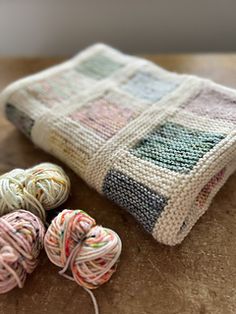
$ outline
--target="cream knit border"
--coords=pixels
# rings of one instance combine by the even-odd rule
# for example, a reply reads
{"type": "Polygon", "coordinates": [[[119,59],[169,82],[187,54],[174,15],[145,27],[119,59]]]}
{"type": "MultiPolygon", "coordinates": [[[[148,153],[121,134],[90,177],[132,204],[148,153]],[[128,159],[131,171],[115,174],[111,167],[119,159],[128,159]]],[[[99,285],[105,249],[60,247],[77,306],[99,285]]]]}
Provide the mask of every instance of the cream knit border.
{"type": "Polygon", "coordinates": [[[128,151],[122,150],[112,166],[112,169],[117,170],[121,172],[131,178],[147,187],[151,190],[168,198],[171,195],[173,187],[178,186],[180,183],[187,175],[179,173],[173,173],[171,170],[164,168],[135,156],[128,151]],[[171,183],[170,181],[170,177],[172,177],[171,183]]]}
{"type": "Polygon", "coordinates": [[[162,123],[172,114],[174,114],[180,105],[195,93],[198,93],[202,83],[202,82],[191,77],[186,80],[173,92],[167,96],[162,98],[159,102],[154,104],[146,109],[142,114],[132,121],[103,145],[92,157],[88,163],[85,177],[87,178],[87,182],[101,193],[104,179],[106,174],[116,161],[121,155],[123,150],[127,150],[131,148],[145,135],[162,123]]]}

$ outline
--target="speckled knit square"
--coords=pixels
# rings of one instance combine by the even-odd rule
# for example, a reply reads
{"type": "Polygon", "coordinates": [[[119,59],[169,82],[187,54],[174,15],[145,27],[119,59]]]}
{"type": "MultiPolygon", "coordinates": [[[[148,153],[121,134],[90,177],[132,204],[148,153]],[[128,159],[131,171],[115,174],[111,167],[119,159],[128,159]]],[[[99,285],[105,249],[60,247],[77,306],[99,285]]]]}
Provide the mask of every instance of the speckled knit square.
{"type": "Polygon", "coordinates": [[[140,224],[160,242],[170,245],[180,243],[189,232],[199,218],[208,208],[213,197],[236,168],[236,92],[211,81],[194,76],[168,72],[147,60],[124,54],[106,45],[97,44],[86,49],[68,61],[52,68],[13,83],[2,92],[0,98],[6,117],[38,146],[66,163],[93,188],[131,213],[140,224]]]}

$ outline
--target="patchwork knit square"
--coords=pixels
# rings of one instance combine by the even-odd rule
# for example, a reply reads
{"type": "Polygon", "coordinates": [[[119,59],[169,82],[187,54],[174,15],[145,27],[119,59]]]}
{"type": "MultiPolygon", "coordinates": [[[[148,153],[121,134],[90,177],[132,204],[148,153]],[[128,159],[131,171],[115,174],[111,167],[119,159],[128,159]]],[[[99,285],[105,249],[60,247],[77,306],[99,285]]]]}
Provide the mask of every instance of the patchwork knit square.
{"type": "Polygon", "coordinates": [[[162,167],[181,173],[188,173],[197,163],[200,159],[224,138],[224,136],[219,134],[213,134],[200,131],[196,129],[190,129],[174,123],[168,122],[159,127],[139,141],[131,151],[136,156],[156,164],[162,167]]]}
{"type": "Polygon", "coordinates": [[[203,207],[208,199],[210,194],[213,190],[223,178],[225,174],[226,170],[226,168],[223,168],[209,180],[209,181],[202,189],[198,195],[195,201],[195,205],[199,207],[203,207]]]}
{"type": "Polygon", "coordinates": [[[225,120],[231,122],[236,123],[236,96],[232,96],[232,93],[228,93],[225,91],[219,90],[216,88],[206,86],[202,91],[201,91],[199,95],[187,104],[185,105],[184,109],[198,115],[203,116],[207,116],[214,119],[221,120],[225,120]]]}
{"type": "Polygon", "coordinates": [[[96,80],[104,79],[105,78],[111,75],[118,70],[123,66],[121,63],[111,59],[110,57],[101,54],[97,54],[92,56],[80,63],[80,64],[76,66],[76,70],[80,73],[81,73],[96,80]]]}
{"type": "Polygon", "coordinates": [[[40,102],[47,107],[51,108],[61,103],[62,104],[69,101],[70,99],[83,93],[84,89],[89,88],[92,82],[88,79],[80,75],[74,70],[67,71],[56,74],[49,79],[51,80],[41,80],[37,81],[31,85],[27,86],[25,90],[29,95],[29,97],[32,97],[40,102]]]}
{"type": "Polygon", "coordinates": [[[85,127],[89,128],[93,130],[100,136],[105,139],[109,139],[114,135],[121,129],[132,119],[137,115],[137,109],[135,112],[135,108],[128,107],[122,106],[122,99],[120,104],[115,102],[107,97],[102,97],[90,102],[80,108],[76,109],[74,112],[69,115],[70,118],[81,123],[85,127]]]}
{"type": "Polygon", "coordinates": [[[121,206],[126,208],[137,220],[141,222],[143,226],[148,232],[152,232],[152,231],[157,219],[167,204],[168,200],[167,198],[153,191],[146,187],[141,183],[137,182],[131,178],[120,172],[112,169],[108,173],[105,178],[103,188],[103,193],[111,200],[115,202],[121,206]]]}
{"type": "Polygon", "coordinates": [[[122,89],[138,98],[140,98],[151,102],[155,102],[159,100],[171,92],[176,89],[179,84],[178,82],[159,78],[147,72],[143,71],[139,71],[136,73],[123,84],[122,89]]]}
{"type": "Polygon", "coordinates": [[[5,112],[6,116],[8,119],[10,121],[24,133],[27,137],[30,137],[31,131],[32,128],[34,124],[34,120],[31,118],[25,113],[14,106],[14,105],[7,103],[5,108],[5,112]]]}

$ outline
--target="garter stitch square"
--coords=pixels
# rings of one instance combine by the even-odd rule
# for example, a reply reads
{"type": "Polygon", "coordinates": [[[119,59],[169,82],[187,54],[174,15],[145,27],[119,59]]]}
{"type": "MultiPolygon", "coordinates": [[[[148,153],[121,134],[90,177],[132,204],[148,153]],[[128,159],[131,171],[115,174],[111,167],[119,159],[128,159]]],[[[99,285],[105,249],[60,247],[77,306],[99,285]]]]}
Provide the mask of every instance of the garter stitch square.
{"type": "Polygon", "coordinates": [[[170,245],[174,245],[181,242],[199,218],[207,209],[213,197],[236,168],[236,92],[206,79],[188,75],[171,73],[146,60],[126,55],[103,44],[97,44],[86,49],[70,60],[62,64],[11,84],[1,95],[0,99],[7,118],[29,137],[37,145],[65,162],[92,187],[129,211],[157,241],[170,245]]]}

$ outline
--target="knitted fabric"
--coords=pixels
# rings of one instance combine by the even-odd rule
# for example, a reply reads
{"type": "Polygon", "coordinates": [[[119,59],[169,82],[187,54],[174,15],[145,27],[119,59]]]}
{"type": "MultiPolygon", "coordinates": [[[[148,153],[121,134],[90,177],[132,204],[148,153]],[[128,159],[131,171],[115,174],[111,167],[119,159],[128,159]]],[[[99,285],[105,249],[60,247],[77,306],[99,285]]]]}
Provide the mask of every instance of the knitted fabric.
{"type": "Polygon", "coordinates": [[[194,76],[171,73],[146,60],[125,55],[103,44],[97,44],[85,50],[67,62],[12,84],[2,93],[1,98],[7,118],[29,137],[37,145],[65,162],[93,188],[129,211],[157,241],[170,245],[174,245],[181,242],[201,215],[205,212],[214,196],[236,167],[236,91],[194,76]]]}

